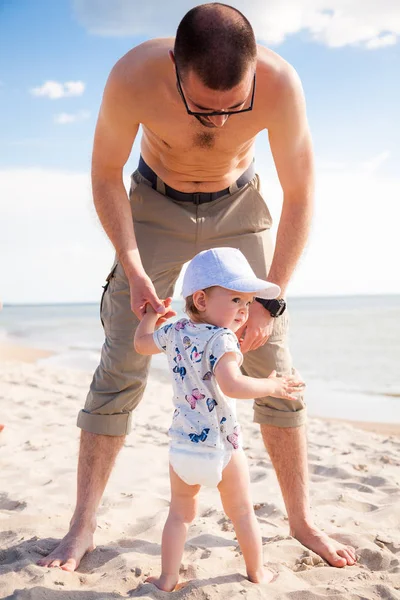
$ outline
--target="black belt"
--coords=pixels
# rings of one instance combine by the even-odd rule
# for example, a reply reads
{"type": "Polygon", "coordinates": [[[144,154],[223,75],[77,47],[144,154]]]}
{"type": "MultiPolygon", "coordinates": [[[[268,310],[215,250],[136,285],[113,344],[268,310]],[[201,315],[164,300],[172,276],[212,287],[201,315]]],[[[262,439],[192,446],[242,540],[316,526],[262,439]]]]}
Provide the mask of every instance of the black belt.
{"type": "MultiPolygon", "coordinates": [[[[182,192],[165,184],[165,195],[176,200],[186,202],[191,202],[197,205],[210,202],[230,193],[229,187],[215,192],[188,193],[182,192]]],[[[140,174],[150,182],[151,182],[153,189],[157,189],[157,175],[147,164],[141,156],[140,157],[138,169],[140,174]]],[[[237,179],[236,184],[238,188],[241,188],[253,179],[255,175],[255,170],[254,161],[252,161],[250,165],[244,173],[237,179]]]]}

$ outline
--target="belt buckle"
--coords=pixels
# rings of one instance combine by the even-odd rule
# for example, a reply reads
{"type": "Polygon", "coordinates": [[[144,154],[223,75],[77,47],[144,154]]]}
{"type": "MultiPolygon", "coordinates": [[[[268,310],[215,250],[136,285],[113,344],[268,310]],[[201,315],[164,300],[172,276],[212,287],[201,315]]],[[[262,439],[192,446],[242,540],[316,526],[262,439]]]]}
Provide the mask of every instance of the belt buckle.
{"type": "Polygon", "coordinates": [[[200,201],[201,193],[193,193],[193,202],[196,206],[200,204],[201,203],[200,201]]]}

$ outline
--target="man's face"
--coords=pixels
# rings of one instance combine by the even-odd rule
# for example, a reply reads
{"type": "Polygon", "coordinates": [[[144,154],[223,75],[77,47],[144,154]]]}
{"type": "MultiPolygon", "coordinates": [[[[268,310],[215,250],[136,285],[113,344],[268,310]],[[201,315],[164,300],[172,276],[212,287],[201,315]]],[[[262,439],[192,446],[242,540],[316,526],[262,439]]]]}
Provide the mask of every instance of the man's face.
{"type": "Polygon", "coordinates": [[[251,105],[251,101],[254,82],[254,67],[251,66],[239,84],[231,89],[222,91],[218,90],[213,90],[205,86],[199,77],[192,71],[187,72],[181,82],[181,88],[188,107],[190,111],[197,113],[194,117],[204,126],[210,128],[219,128],[223,126],[231,115],[207,115],[207,113],[218,111],[224,112],[244,110],[251,105]],[[200,114],[204,112],[204,117],[200,114]]]}

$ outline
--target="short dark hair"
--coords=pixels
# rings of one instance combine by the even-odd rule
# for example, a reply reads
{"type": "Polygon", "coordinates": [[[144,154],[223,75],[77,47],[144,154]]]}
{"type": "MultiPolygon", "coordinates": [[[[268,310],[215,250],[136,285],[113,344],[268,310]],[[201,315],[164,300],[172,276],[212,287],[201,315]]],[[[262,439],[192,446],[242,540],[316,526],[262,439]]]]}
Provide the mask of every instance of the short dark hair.
{"type": "Polygon", "coordinates": [[[211,3],[198,6],[190,10],[183,18],[178,26],[174,48],[174,52],[177,69],[182,77],[190,70],[194,71],[208,88],[216,90],[228,90],[236,86],[242,79],[251,62],[256,61],[257,51],[256,42],[252,26],[245,16],[238,10],[228,5],[220,3],[211,3]]]}

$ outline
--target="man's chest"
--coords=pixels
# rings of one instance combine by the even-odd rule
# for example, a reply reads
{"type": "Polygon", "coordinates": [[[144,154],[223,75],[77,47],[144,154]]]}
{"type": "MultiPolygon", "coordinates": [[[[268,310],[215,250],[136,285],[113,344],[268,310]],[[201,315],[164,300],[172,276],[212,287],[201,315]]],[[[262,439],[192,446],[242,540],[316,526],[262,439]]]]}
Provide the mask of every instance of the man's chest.
{"type": "Polygon", "coordinates": [[[222,128],[208,127],[198,122],[195,117],[166,119],[161,117],[152,119],[142,124],[144,135],[149,139],[163,148],[167,152],[192,153],[208,155],[222,153],[239,153],[253,143],[254,138],[261,129],[259,125],[241,115],[233,115],[222,128]],[[243,119],[241,124],[238,119],[243,119]]]}

